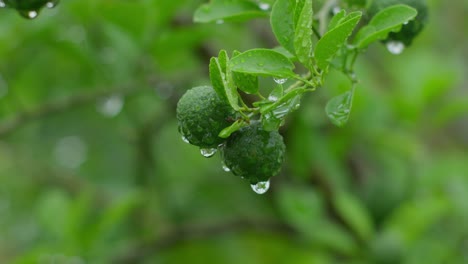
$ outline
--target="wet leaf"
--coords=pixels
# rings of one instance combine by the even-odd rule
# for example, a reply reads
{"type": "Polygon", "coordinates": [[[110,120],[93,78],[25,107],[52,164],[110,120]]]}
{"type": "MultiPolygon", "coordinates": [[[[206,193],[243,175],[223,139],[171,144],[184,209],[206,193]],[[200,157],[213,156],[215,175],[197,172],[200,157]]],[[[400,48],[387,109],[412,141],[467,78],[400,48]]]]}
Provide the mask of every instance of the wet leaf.
{"type": "MultiPolygon", "coordinates": [[[[305,0],[301,11],[295,27],[294,46],[295,52],[299,61],[305,65],[308,69],[312,69],[312,63],[311,59],[312,55],[312,40],[313,30],[312,32],[313,17],[312,0],[305,0]]],[[[299,5],[295,8],[298,9],[299,5]]]]}
{"type": "Polygon", "coordinates": [[[314,54],[318,65],[321,69],[325,70],[328,66],[333,58],[341,47],[345,44],[347,39],[351,34],[362,16],[362,12],[354,12],[349,14],[344,18],[342,19],[340,24],[336,26],[325,34],[318,42],[315,49],[314,54]]]}
{"type": "Polygon", "coordinates": [[[238,110],[240,109],[239,104],[239,95],[236,88],[233,83],[230,79],[230,74],[228,70],[225,72],[222,71],[222,64],[226,65],[228,58],[221,55],[221,62],[219,58],[213,57],[210,60],[209,68],[210,78],[213,87],[219,96],[225,100],[230,104],[233,109],[238,110]]]}
{"type": "MultiPolygon", "coordinates": [[[[235,85],[241,90],[249,94],[255,94],[257,93],[259,88],[258,83],[258,77],[254,75],[238,72],[232,72],[232,77],[235,85]]],[[[240,52],[236,51],[233,52],[233,57],[234,57],[240,54],[240,52]]]]}
{"type": "Polygon", "coordinates": [[[326,104],[326,113],[332,123],[340,127],[346,124],[349,118],[352,106],[352,102],[354,94],[354,89],[333,98],[326,104]]]}
{"type": "Polygon", "coordinates": [[[222,138],[227,138],[233,133],[243,127],[247,125],[243,120],[237,120],[230,126],[225,128],[220,132],[218,136],[222,138]]]}
{"type": "Polygon", "coordinates": [[[277,0],[272,8],[270,20],[271,27],[274,34],[279,44],[280,44],[287,50],[292,54],[295,54],[294,46],[295,30],[294,12],[295,10],[295,1],[285,0],[277,0]]]}
{"type": "Polygon", "coordinates": [[[231,69],[236,72],[247,73],[255,75],[263,75],[279,77],[291,77],[295,76],[294,71],[293,73],[294,65],[289,59],[282,54],[278,52],[268,49],[252,49],[238,55],[231,59],[230,64],[231,69]]]}
{"type": "Polygon", "coordinates": [[[242,0],[232,1],[234,0],[214,0],[209,3],[201,5],[195,12],[194,17],[194,22],[201,23],[216,22],[218,23],[226,21],[241,21],[248,20],[254,18],[260,17],[264,17],[268,16],[268,13],[260,9],[260,7],[256,4],[248,1],[242,0]]]}
{"type": "Polygon", "coordinates": [[[371,20],[368,25],[360,29],[356,36],[354,40],[355,45],[359,48],[362,49],[366,47],[371,43],[375,41],[382,40],[386,38],[390,32],[397,32],[402,28],[403,24],[415,18],[417,14],[417,10],[409,6],[405,5],[398,4],[386,8],[377,13],[371,20]]]}

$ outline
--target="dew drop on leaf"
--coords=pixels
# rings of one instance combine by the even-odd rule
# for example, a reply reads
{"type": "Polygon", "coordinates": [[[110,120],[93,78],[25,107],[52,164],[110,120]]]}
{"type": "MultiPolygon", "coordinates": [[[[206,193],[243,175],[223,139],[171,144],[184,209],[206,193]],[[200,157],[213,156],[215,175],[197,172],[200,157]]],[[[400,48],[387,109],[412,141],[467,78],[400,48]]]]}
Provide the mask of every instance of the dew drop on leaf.
{"type": "Polygon", "coordinates": [[[200,152],[204,157],[209,158],[213,156],[217,151],[217,149],[215,148],[202,148],[201,147],[200,152]]]}
{"type": "Polygon", "coordinates": [[[223,161],[222,163],[222,169],[226,172],[230,172],[231,170],[223,161]]]}
{"type": "Polygon", "coordinates": [[[340,127],[347,123],[349,118],[353,100],[354,90],[352,90],[337,96],[331,99],[327,104],[325,109],[328,116],[332,123],[340,127]]]}
{"type": "Polygon", "coordinates": [[[275,82],[275,83],[279,84],[283,84],[289,79],[285,78],[278,78],[274,77],[273,79],[275,82]]]}
{"type": "Polygon", "coordinates": [[[259,3],[259,7],[260,9],[265,11],[270,9],[270,4],[266,3],[259,3]]]}
{"type": "Polygon", "coordinates": [[[263,194],[268,191],[268,190],[270,186],[270,181],[268,180],[269,181],[259,182],[255,184],[251,184],[251,187],[254,192],[258,194],[263,194]]]}
{"type": "Polygon", "coordinates": [[[5,8],[6,6],[5,2],[2,0],[0,0],[0,8],[5,8]]]}
{"type": "Polygon", "coordinates": [[[124,105],[124,100],[121,95],[115,94],[103,99],[98,102],[96,107],[98,112],[102,114],[103,116],[111,118],[117,116],[121,111],[124,105]]]}
{"type": "Polygon", "coordinates": [[[20,15],[28,19],[33,19],[37,17],[38,16],[38,12],[34,10],[30,10],[28,11],[19,11],[20,15]]]}
{"type": "Polygon", "coordinates": [[[50,9],[55,7],[58,3],[60,1],[56,0],[51,1],[47,2],[45,6],[50,9]]]}
{"type": "Polygon", "coordinates": [[[182,135],[181,138],[183,142],[188,143],[189,143],[189,140],[187,139],[188,138],[182,135]]]}
{"type": "Polygon", "coordinates": [[[397,55],[402,53],[405,47],[404,43],[403,43],[399,41],[388,41],[386,45],[388,51],[392,54],[397,55]]]}
{"type": "Polygon", "coordinates": [[[274,102],[278,100],[278,97],[274,95],[269,95],[268,98],[268,100],[274,102]]]}
{"type": "Polygon", "coordinates": [[[338,6],[334,6],[336,7],[333,7],[332,11],[333,15],[334,15],[338,14],[341,10],[342,9],[338,6]]]}

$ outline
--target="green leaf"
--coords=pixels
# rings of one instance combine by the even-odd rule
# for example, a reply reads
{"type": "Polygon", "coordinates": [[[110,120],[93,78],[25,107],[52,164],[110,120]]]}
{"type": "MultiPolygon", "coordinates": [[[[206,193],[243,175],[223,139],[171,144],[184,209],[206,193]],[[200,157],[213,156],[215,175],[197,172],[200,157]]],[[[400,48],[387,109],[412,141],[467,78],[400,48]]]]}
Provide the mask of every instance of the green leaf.
{"type": "Polygon", "coordinates": [[[275,101],[270,101],[267,103],[256,104],[261,108],[259,110],[262,115],[262,123],[265,130],[270,131],[277,130],[283,122],[285,117],[291,112],[299,108],[302,95],[306,90],[305,88],[298,88],[288,92],[282,96],[283,92],[283,88],[282,85],[278,85],[272,92],[269,96],[269,99],[275,99],[275,101]]]}
{"type": "Polygon", "coordinates": [[[365,240],[369,240],[373,237],[374,229],[371,217],[369,213],[365,207],[362,202],[352,195],[345,192],[337,192],[333,198],[333,205],[337,211],[340,215],[346,222],[361,238],[365,240]]]}
{"type": "Polygon", "coordinates": [[[268,16],[268,13],[260,9],[258,5],[252,2],[243,0],[214,0],[209,3],[201,5],[194,13],[194,22],[201,23],[228,21],[243,21],[248,20],[253,18],[264,17],[268,16]]]}
{"type": "MultiPolygon", "coordinates": [[[[312,32],[313,17],[312,0],[306,0],[303,2],[303,6],[295,28],[294,47],[298,60],[303,63],[306,68],[311,69],[312,67],[312,63],[311,59],[312,55],[312,40],[313,30],[312,32]]],[[[299,5],[295,8],[298,9],[299,5]]]]}
{"type": "Polygon", "coordinates": [[[291,108],[298,108],[296,107],[298,103],[295,97],[299,96],[307,91],[306,89],[302,87],[303,88],[297,88],[293,90],[288,92],[278,99],[272,104],[265,104],[260,107],[260,113],[264,114],[271,111],[275,111],[277,107],[278,108],[286,104],[291,108]]]}
{"type": "Polygon", "coordinates": [[[332,123],[340,127],[346,124],[347,120],[348,121],[351,110],[354,93],[354,89],[353,89],[343,94],[337,96],[333,98],[327,103],[326,108],[326,113],[332,123]]]}
{"type": "Polygon", "coordinates": [[[288,223],[298,230],[304,235],[315,242],[338,251],[341,253],[351,255],[356,249],[355,242],[349,234],[338,225],[328,220],[325,215],[324,204],[323,200],[319,193],[311,189],[292,187],[281,188],[278,196],[279,200],[278,202],[280,211],[282,215],[288,223]]]}
{"type": "Polygon", "coordinates": [[[417,10],[409,6],[405,5],[398,4],[386,8],[377,13],[371,20],[368,25],[360,29],[355,38],[354,42],[358,49],[362,49],[366,47],[371,43],[378,40],[382,40],[386,38],[390,32],[397,32],[402,28],[403,24],[415,18],[417,14],[417,10]]]}
{"type": "Polygon", "coordinates": [[[226,73],[227,71],[228,64],[229,60],[229,57],[226,51],[221,49],[218,55],[218,59],[219,65],[221,69],[221,72],[226,73]]]}
{"type": "Polygon", "coordinates": [[[286,221],[297,229],[302,231],[305,233],[314,233],[314,224],[320,221],[324,216],[324,209],[323,200],[319,193],[307,188],[282,187],[279,191],[278,198],[279,199],[278,203],[280,211],[286,221]]]}
{"type": "MultiPolygon", "coordinates": [[[[227,56],[221,55],[222,62],[217,58],[213,57],[210,59],[209,70],[210,78],[212,85],[214,89],[220,97],[228,102],[231,106],[236,111],[240,109],[239,104],[239,95],[236,88],[233,83],[228,67],[227,69],[228,60],[227,56]],[[222,64],[226,65],[227,72],[222,72],[222,64]]],[[[222,52],[219,54],[223,54],[222,52]]]]}
{"type": "Polygon", "coordinates": [[[232,71],[252,74],[257,75],[263,75],[279,77],[294,77],[295,75],[293,71],[294,65],[289,59],[282,54],[278,52],[268,49],[252,49],[240,54],[232,59],[230,62],[230,67],[232,71]]]}
{"type": "Polygon", "coordinates": [[[210,60],[209,67],[209,74],[211,83],[214,89],[221,98],[227,102],[229,102],[227,95],[225,90],[223,77],[222,75],[224,74],[221,69],[221,67],[218,61],[218,58],[214,57],[213,56],[210,60]]]}
{"type": "Polygon", "coordinates": [[[329,23],[328,27],[328,31],[330,31],[340,24],[342,22],[346,15],[346,12],[343,8],[342,10],[333,16],[329,23]]]}
{"type": "Polygon", "coordinates": [[[294,17],[293,15],[294,27],[296,28],[297,25],[301,16],[304,6],[307,3],[305,2],[310,0],[294,0],[292,4],[293,5],[294,13],[293,11],[294,17]]]}
{"type": "MultiPolygon", "coordinates": [[[[241,90],[249,94],[254,94],[258,93],[259,88],[258,83],[258,77],[254,75],[238,72],[232,72],[232,75],[233,81],[236,87],[241,90]]],[[[233,57],[238,55],[241,53],[237,51],[233,51],[233,57]]]]}
{"type": "Polygon", "coordinates": [[[286,49],[282,46],[278,46],[274,48],[273,49],[273,50],[282,54],[286,57],[292,61],[295,61],[296,59],[295,55],[291,53],[286,49]]]}
{"type": "Polygon", "coordinates": [[[318,42],[315,49],[314,54],[316,60],[319,67],[324,70],[327,68],[331,61],[341,47],[345,44],[347,39],[351,34],[359,21],[362,15],[362,13],[358,11],[349,14],[344,18],[342,19],[341,23],[325,34],[318,42]]]}
{"type": "Polygon", "coordinates": [[[294,46],[295,26],[294,16],[295,6],[295,1],[287,0],[277,0],[273,6],[271,11],[270,22],[272,30],[279,44],[280,44],[287,50],[292,54],[295,54],[294,46]]]}
{"type": "Polygon", "coordinates": [[[277,84],[276,86],[271,92],[268,97],[269,100],[272,101],[276,101],[283,96],[284,89],[282,84],[277,84]]]}
{"type": "Polygon", "coordinates": [[[218,135],[219,137],[223,138],[227,138],[233,133],[243,127],[247,125],[248,124],[243,121],[245,120],[236,120],[232,125],[223,129],[218,135]]]}

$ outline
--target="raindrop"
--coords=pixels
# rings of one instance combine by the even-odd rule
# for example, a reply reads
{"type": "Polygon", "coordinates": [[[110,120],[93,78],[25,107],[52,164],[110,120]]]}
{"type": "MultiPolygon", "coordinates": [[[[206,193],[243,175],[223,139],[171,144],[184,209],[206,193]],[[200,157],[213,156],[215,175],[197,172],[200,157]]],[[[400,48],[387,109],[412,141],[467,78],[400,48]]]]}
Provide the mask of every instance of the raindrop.
{"type": "Polygon", "coordinates": [[[80,137],[74,136],[68,136],[59,140],[56,144],[54,150],[54,157],[57,163],[61,166],[66,168],[75,169],[82,165],[86,161],[87,157],[87,146],[80,137]]]}
{"type": "Polygon", "coordinates": [[[270,4],[266,3],[260,3],[259,6],[260,9],[265,11],[270,9],[270,4]]]}
{"type": "Polygon", "coordinates": [[[273,80],[278,84],[283,84],[289,79],[285,78],[278,78],[274,77],[273,80]]]}
{"type": "Polygon", "coordinates": [[[118,115],[121,111],[123,107],[124,103],[122,96],[118,95],[113,95],[106,98],[105,98],[97,104],[97,111],[101,113],[103,115],[107,117],[113,117],[118,115]]]}
{"type": "Polygon", "coordinates": [[[222,163],[222,169],[226,172],[230,172],[231,170],[223,161],[222,163]]]}
{"type": "Polygon", "coordinates": [[[405,46],[402,42],[398,41],[388,41],[386,45],[388,51],[392,54],[397,55],[402,53],[405,47],[405,46]]]}
{"type": "Polygon", "coordinates": [[[258,194],[263,194],[268,191],[268,190],[270,186],[270,181],[268,180],[269,181],[259,182],[255,184],[251,184],[251,187],[254,192],[258,194]]]}
{"type": "Polygon", "coordinates": [[[269,95],[268,98],[268,100],[274,102],[278,100],[278,97],[274,95],[269,95]]]}
{"type": "Polygon", "coordinates": [[[187,136],[186,138],[183,134],[181,137],[182,141],[186,143],[190,143],[188,139],[187,140],[187,136]]]}
{"type": "Polygon", "coordinates": [[[338,14],[341,10],[342,9],[338,6],[334,6],[336,7],[333,7],[332,12],[334,15],[338,14]]]}
{"type": "Polygon", "coordinates": [[[202,148],[201,147],[200,152],[204,157],[209,158],[213,156],[217,151],[217,149],[215,148],[202,148]]]}
{"type": "Polygon", "coordinates": [[[216,20],[216,24],[223,24],[224,22],[224,20],[222,19],[218,19],[220,20],[216,20]]]}
{"type": "Polygon", "coordinates": [[[54,1],[50,1],[46,3],[46,7],[50,9],[55,7],[58,3],[58,0],[52,0],[54,1]]]}
{"type": "Polygon", "coordinates": [[[2,0],[0,0],[0,8],[5,8],[6,6],[5,2],[2,0]]]}
{"type": "Polygon", "coordinates": [[[36,18],[38,16],[38,12],[34,10],[30,10],[32,11],[28,11],[26,15],[27,15],[27,18],[32,19],[36,18]]]}
{"type": "Polygon", "coordinates": [[[408,21],[407,21],[402,24],[405,25],[406,25],[410,22],[408,21]]]}

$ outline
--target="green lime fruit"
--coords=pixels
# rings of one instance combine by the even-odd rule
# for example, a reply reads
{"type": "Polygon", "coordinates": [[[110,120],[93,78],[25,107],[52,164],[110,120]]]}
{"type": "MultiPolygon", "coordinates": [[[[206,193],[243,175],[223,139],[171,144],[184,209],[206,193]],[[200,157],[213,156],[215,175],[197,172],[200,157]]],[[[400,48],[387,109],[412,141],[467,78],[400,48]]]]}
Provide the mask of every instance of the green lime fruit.
{"type": "Polygon", "coordinates": [[[426,0],[373,0],[368,10],[370,15],[373,16],[381,10],[387,7],[398,4],[404,4],[410,6],[414,8],[418,11],[416,18],[410,21],[406,24],[402,26],[402,29],[398,32],[391,32],[388,37],[384,42],[391,41],[398,41],[402,43],[407,46],[411,45],[414,38],[422,31],[424,27],[427,22],[428,16],[428,9],[427,5],[426,0]]]}
{"type": "Polygon", "coordinates": [[[221,99],[213,88],[209,86],[199,86],[188,90],[180,99],[177,105],[177,116],[179,131],[182,135],[184,139],[193,145],[199,146],[201,148],[215,148],[220,144],[226,140],[218,136],[221,130],[231,125],[236,118],[235,112],[228,103],[221,99]]]}
{"type": "Polygon", "coordinates": [[[58,4],[59,0],[3,0],[4,6],[16,9],[19,13],[21,15],[26,18],[31,19],[37,17],[40,10],[40,9],[44,7],[51,8],[55,7],[58,4]]]}
{"type": "Polygon", "coordinates": [[[58,3],[58,0],[3,0],[3,1],[7,6],[12,7],[18,10],[38,10],[45,6],[50,8],[54,6],[58,3]]]}
{"type": "Polygon", "coordinates": [[[225,146],[221,150],[225,165],[237,176],[241,176],[248,180],[253,184],[266,181],[271,177],[275,175],[280,171],[285,155],[285,146],[283,138],[277,131],[267,131],[259,124],[254,124],[243,128],[231,135],[228,139],[225,146]]]}

